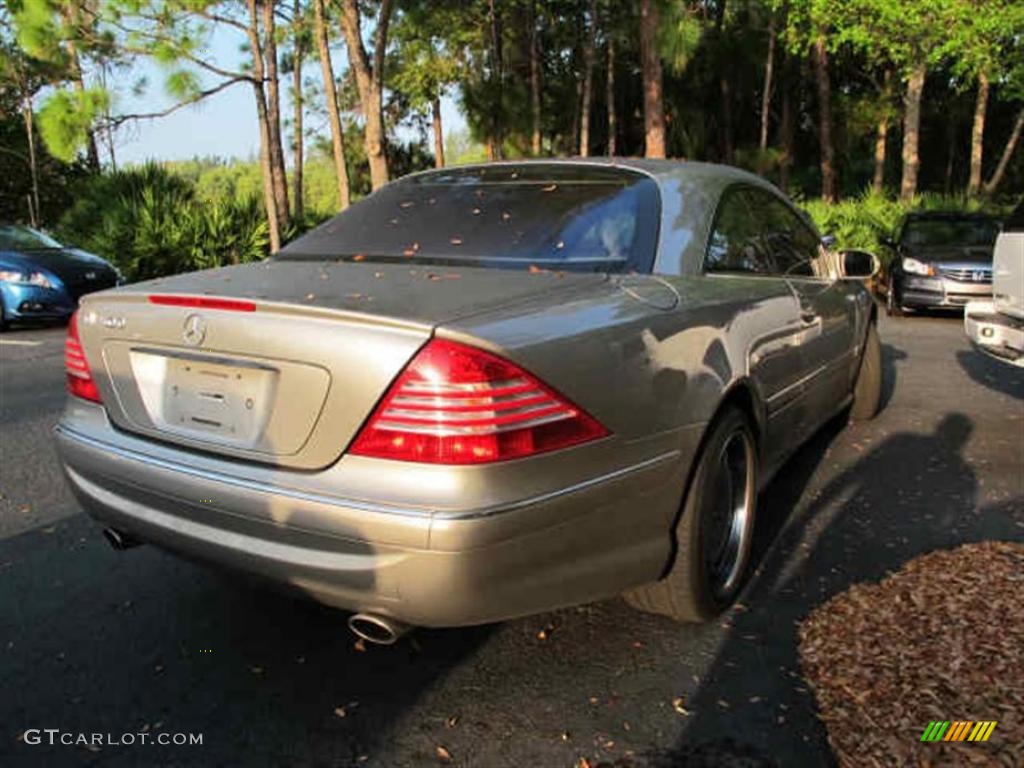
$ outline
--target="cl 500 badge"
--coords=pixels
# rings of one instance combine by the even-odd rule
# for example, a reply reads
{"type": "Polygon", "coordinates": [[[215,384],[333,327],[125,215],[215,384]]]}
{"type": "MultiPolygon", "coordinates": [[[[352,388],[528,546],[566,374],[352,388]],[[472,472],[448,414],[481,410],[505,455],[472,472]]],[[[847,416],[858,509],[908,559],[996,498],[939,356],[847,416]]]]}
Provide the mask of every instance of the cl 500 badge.
{"type": "Polygon", "coordinates": [[[116,330],[120,330],[124,328],[126,324],[124,317],[114,316],[101,317],[101,324],[106,328],[116,330]]]}

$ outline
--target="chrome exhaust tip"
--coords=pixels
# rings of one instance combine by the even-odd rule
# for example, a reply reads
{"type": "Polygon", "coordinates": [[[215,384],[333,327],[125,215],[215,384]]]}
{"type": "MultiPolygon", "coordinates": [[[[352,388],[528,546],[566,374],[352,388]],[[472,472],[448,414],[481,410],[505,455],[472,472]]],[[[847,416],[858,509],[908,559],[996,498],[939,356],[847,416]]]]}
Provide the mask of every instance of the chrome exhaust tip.
{"type": "Polygon", "coordinates": [[[125,533],[115,528],[109,527],[103,529],[102,533],[112,548],[117,551],[124,551],[140,545],[142,543],[132,538],[125,533]]]}
{"type": "Polygon", "coordinates": [[[348,622],[349,629],[358,637],[366,642],[381,645],[391,645],[410,630],[410,626],[386,617],[373,614],[358,613],[349,617],[348,622]]]}

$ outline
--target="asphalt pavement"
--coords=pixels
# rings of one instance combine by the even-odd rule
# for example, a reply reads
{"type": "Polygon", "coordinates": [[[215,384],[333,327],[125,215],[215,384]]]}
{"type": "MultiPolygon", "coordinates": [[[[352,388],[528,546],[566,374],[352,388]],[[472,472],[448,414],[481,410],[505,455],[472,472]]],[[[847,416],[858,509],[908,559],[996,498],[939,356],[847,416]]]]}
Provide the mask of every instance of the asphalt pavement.
{"type": "MultiPolygon", "coordinates": [[[[1024,373],[972,351],[957,317],[931,316],[881,320],[887,405],[874,423],[827,427],[790,460],[761,500],[755,545],[758,568],[736,607],[710,625],[682,626],[634,611],[617,599],[481,628],[414,632],[391,648],[357,647],[341,613],[267,591],[240,578],[176,559],[149,546],[114,553],[69,495],[57,465],[50,432],[63,404],[63,329],[17,330],[0,336],[0,766],[43,765],[575,766],[584,758],[593,766],[831,765],[833,759],[796,661],[796,624],[813,608],[854,582],[878,579],[918,554],[984,539],[1024,540],[1024,373]],[[101,733],[106,742],[134,733],[134,744],[47,745],[45,729],[55,729],[77,743],[101,733]],[[201,745],[141,744],[141,735],[201,734],[201,745]]],[[[917,740],[919,732],[893,736],[917,740]]]]}

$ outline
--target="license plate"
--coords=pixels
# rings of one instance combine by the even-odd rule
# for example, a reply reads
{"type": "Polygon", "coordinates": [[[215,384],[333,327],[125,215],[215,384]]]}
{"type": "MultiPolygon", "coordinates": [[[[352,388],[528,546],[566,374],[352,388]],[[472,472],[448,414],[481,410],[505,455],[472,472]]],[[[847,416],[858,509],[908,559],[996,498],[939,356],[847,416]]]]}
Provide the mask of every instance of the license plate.
{"type": "Polygon", "coordinates": [[[132,367],[138,387],[149,416],[157,428],[202,439],[245,447],[254,445],[258,442],[268,419],[276,386],[277,371],[269,367],[193,357],[179,357],[134,350],[131,354],[132,367]]]}

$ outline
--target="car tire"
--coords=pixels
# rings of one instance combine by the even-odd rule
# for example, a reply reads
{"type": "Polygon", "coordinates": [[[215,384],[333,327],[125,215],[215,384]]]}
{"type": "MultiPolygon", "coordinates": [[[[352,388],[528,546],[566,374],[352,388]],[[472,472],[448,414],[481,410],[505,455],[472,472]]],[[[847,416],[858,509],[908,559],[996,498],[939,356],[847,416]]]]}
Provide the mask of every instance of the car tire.
{"type": "Polygon", "coordinates": [[[880,410],[882,391],[882,358],[881,347],[876,324],[872,322],[867,330],[859,368],[853,391],[853,400],[848,414],[851,421],[865,421],[873,419],[880,410]]]}
{"type": "Polygon", "coordinates": [[[675,556],[672,566],[661,580],[632,590],[623,595],[629,604],[643,611],[661,614],[680,622],[700,622],[713,618],[733,602],[743,583],[749,561],[757,501],[758,451],[749,419],[740,408],[730,407],[716,418],[700,456],[675,529],[675,556]],[[722,526],[721,514],[732,515],[728,525],[722,526]],[[736,488],[741,475],[743,488],[736,488]],[[725,555],[731,560],[717,562],[725,555]]]}
{"type": "Polygon", "coordinates": [[[891,277],[886,299],[886,311],[888,316],[895,317],[900,317],[904,315],[903,307],[900,301],[897,297],[897,291],[895,279],[891,277]]]}
{"type": "Polygon", "coordinates": [[[8,328],[8,324],[6,316],[6,311],[2,297],[0,295],[0,332],[5,332],[8,328]]]}

